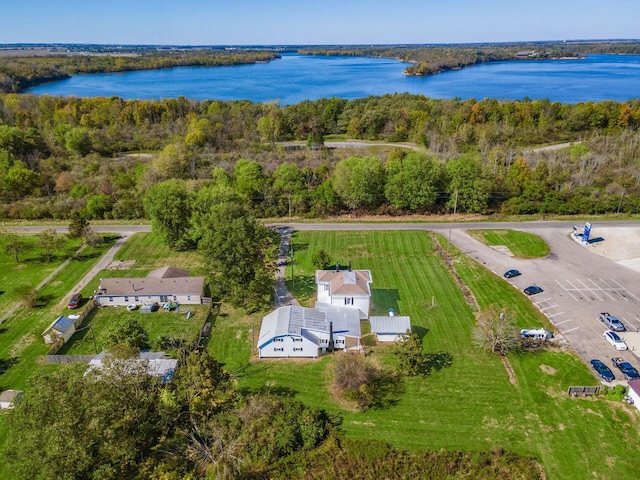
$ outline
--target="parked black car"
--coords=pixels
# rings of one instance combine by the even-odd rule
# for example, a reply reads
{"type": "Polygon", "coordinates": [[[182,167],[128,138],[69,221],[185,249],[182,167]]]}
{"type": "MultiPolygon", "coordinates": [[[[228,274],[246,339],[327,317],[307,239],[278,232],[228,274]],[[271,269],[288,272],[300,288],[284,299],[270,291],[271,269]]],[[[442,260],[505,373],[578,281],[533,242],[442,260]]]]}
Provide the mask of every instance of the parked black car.
{"type": "Polygon", "coordinates": [[[590,363],[594,369],[598,374],[601,378],[608,382],[613,381],[615,377],[611,370],[605,363],[598,359],[593,359],[590,363]]]}
{"type": "Polygon", "coordinates": [[[534,285],[532,286],[530,286],[524,289],[524,293],[530,296],[533,295],[535,295],[543,292],[543,290],[541,287],[534,285]]]}
{"type": "Polygon", "coordinates": [[[511,269],[504,273],[504,277],[507,278],[511,278],[516,277],[521,275],[521,272],[515,269],[511,269]]]}
{"type": "Polygon", "coordinates": [[[616,357],[611,359],[615,366],[620,369],[624,376],[626,380],[631,380],[640,378],[640,374],[638,372],[631,364],[620,357],[616,357]]]}

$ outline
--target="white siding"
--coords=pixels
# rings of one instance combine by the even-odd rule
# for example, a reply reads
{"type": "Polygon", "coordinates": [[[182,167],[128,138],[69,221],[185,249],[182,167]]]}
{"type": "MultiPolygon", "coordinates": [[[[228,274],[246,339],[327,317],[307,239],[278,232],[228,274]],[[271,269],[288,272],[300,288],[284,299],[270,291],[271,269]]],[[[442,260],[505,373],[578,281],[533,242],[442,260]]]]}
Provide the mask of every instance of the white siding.
{"type": "Polygon", "coordinates": [[[629,388],[629,392],[628,395],[632,398],[634,406],[640,411],[640,396],[633,388],[629,388]]]}
{"type": "Polygon", "coordinates": [[[319,356],[319,351],[318,346],[306,338],[299,336],[286,336],[275,338],[260,349],[260,358],[281,358],[298,357],[315,358],[319,356]]]}

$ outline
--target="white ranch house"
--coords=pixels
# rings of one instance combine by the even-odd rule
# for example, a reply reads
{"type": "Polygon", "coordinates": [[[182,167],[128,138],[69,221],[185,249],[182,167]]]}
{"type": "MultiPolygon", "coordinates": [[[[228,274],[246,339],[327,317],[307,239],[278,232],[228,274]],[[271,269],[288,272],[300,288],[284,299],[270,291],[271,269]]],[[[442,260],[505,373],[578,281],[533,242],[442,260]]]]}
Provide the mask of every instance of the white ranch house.
{"type": "Polygon", "coordinates": [[[188,271],[168,266],[148,273],[147,277],[135,278],[103,278],[95,295],[95,301],[98,306],[124,306],[132,304],[140,305],[154,303],[177,302],[181,304],[201,304],[204,292],[205,277],[190,277],[188,271]]]}
{"type": "Polygon", "coordinates": [[[277,309],[263,318],[258,344],[260,358],[295,357],[317,358],[329,349],[332,338],[335,350],[346,350],[352,347],[358,347],[361,334],[359,313],[355,308],[333,307],[317,307],[313,309],[296,306],[285,306],[277,309]]]}
{"type": "Polygon", "coordinates": [[[360,319],[368,319],[370,310],[372,277],[370,270],[317,270],[316,273],[317,294],[316,307],[323,306],[329,306],[344,307],[358,309],[360,319]]]}

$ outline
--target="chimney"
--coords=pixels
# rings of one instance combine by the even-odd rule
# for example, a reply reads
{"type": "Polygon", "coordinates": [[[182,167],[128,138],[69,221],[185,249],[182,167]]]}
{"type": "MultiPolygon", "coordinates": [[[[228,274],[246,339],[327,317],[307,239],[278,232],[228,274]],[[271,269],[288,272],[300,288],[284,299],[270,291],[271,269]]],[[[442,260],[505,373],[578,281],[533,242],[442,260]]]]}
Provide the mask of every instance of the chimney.
{"type": "Polygon", "coordinates": [[[330,321],[329,328],[329,341],[327,349],[327,352],[332,353],[334,350],[333,328],[333,326],[332,321],[331,323],[330,321]]]}
{"type": "Polygon", "coordinates": [[[348,271],[351,272],[352,270],[351,265],[351,261],[349,261],[348,267],[348,271]]]}
{"type": "Polygon", "coordinates": [[[336,261],[336,266],[335,268],[336,272],[339,271],[340,267],[339,263],[337,262],[336,261]]]}

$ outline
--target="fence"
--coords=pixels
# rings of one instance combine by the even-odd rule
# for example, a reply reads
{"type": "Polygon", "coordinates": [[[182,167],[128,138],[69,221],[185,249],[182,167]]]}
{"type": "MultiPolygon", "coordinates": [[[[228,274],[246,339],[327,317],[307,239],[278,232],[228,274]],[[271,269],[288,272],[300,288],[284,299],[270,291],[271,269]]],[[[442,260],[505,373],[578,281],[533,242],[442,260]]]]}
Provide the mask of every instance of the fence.
{"type": "Polygon", "coordinates": [[[54,364],[59,364],[82,363],[89,363],[96,355],[47,355],[45,356],[47,363],[54,364]]]}
{"type": "Polygon", "coordinates": [[[580,396],[585,396],[598,395],[601,391],[603,387],[601,386],[573,386],[568,388],[568,394],[575,397],[580,396]]]}

